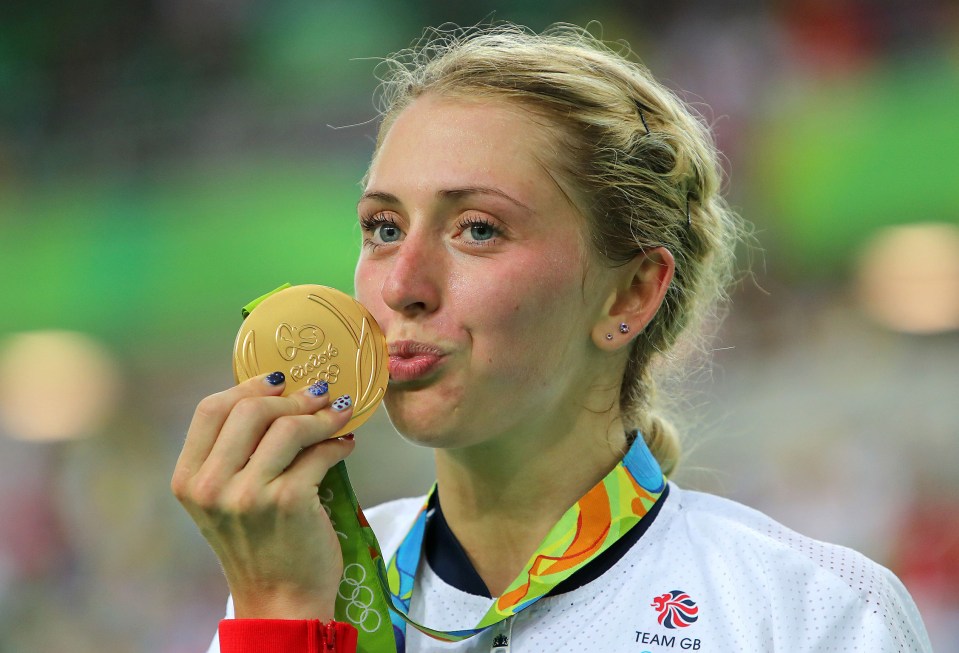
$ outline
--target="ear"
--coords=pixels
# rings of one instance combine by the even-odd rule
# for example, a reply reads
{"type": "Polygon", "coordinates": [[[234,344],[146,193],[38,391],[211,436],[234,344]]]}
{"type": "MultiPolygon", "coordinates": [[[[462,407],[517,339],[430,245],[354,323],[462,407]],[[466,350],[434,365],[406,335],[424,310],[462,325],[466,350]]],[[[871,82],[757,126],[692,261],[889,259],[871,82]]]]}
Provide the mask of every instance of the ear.
{"type": "Polygon", "coordinates": [[[658,247],[640,254],[627,264],[614,270],[615,285],[604,304],[602,314],[591,332],[592,340],[600,349],[611,352],[629,344],[635,336],[645,328],[659,310],[675,270],[675,261],[670,251],[663,247],[658,247]]]}

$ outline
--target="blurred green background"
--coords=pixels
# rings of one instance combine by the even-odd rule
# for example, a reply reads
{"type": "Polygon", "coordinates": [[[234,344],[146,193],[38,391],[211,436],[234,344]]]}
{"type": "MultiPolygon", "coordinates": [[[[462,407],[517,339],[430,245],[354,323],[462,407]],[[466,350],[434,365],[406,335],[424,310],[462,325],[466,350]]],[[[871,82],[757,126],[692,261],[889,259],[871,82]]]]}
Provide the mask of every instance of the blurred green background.
{"type": "MultiPolygon", "coordinates": [[[[689,453],[677,481],[745,501],[804,533],[858,548],[900,574],[919,604],[938,650],[959,650],[959,403],[955,401],[959,350],[959,10],[948,0],[593,2],[466,2],[94,0],[75,3],[6,1],[0,9],[0,492],[0,653],[68,648],[72,651],[205,651],[227,595],[216,561],[168,490],[169,477],[196,401],[230,384],[230,356],[241,304],[285,282],[328,284],[350,292],[359,240],[354,207],[376,127],[375,70],[378,59],[415,41],[426,26],[506,18],[539,29],[559,20],[582,25],[610,40],[625,39],[655,74],[700,109],[726,156],[729,199],[753,226],[759,246],[743,252],[745,274],[709,361],[690,369],[673,387],[689,453]]],[[[380,412],[361,434],[353,465],[358,494],[365,503],[426,491],[431,477],[429,454],[403,443],[380,412]]]]}

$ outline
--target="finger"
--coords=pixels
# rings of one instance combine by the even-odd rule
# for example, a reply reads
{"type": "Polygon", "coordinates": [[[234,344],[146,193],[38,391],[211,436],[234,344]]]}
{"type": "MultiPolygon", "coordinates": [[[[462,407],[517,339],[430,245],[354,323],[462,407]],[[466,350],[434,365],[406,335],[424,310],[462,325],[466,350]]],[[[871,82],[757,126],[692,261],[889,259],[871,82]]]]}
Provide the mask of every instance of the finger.
{"type": "Polygon", "coordinates": [[[327,440],[344,428],[352,416],[352,404],[347,395],[334,400],[332,404],[312,415],[284,416],[274,421],[253,452],[241,474],[252,477],[261,483],[268,483],[282,474],[290,467],[301,453],[305,449],[327,440]]]}
{"type": "Polygon", "coordinates": [[[317,501],[317,489],[330,469],[349,455],[356,447],[351,435],[324,441],[302,450],[293,462],[283,473],[272,481],[268,487],[278,505],[292,508],[307,502],[311,503],[317,501]]]}
{"type": "Polygon", "coordinates": [[[275,372],[251,378],[227,390],[208,396],[199,402],[190,425],[183,448],[177,462],[174,480],[176,484],[177,476],[189,478],[197,472],[209,456],[221,430],[231,412],[238,402],[246,398],[280,395],[284,388],[284,377],[282,373],[275,372]]]}
{"type": "MultiPolygon", "coordinates": [[[[284,420],[296,416],[307,416],[321,410],[329,404],[328,387],[325,383],[317,383],[303,391],[286,396],[254,397],[244,398],[237,403],[226,420],[204,466],[204,472],[220,479],[234,475],[245,466],[267,431],[279,420],[284,420]]],[[[298,420],[291,420],[285,428],[293,427],[298,420]]]]}

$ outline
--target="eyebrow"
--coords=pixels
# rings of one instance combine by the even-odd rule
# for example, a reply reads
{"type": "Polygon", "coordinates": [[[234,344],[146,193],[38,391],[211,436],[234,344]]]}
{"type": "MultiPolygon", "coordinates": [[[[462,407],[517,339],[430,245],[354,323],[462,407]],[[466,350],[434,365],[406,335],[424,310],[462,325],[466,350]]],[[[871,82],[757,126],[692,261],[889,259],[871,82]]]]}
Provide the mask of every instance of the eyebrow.
{"type": "MultiPolygon", "coordinates": [[[[474,195],[493,195],[504,199],[516,205],[530,213],[534,213],[533,209],[510,195],[494,187],[478,186],[471,186],[458,188],[438,190],[436,194],[443,199],[456,199],[465,198],[474,195]]],[[[402,204],[398,197],[390,193],[381,191],[368,191],[361,196],[360,202],[367,199],[379,200],[389,204],[398,205],[402,204]]]]}
{"type": "Polygon", "coordinates": [[[396,196],[389,193],[378,191],[368,191],[363,194],[358,202],[359,203],[368,199],[378,200],[390,204],[400,204],[399,200],[396,196]]]}

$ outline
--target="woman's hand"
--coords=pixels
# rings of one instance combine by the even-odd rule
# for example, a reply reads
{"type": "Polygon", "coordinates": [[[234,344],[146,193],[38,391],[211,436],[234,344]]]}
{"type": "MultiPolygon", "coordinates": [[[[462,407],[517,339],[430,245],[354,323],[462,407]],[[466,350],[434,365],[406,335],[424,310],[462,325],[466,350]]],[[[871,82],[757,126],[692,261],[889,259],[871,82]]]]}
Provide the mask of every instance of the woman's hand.
{"type": "MultiPolygon", "coordinates": [[[[328,470],[354,450],[351,438],[327,439],[344,426],[352,414],[352,406],[337,411],[327,393],[316,397],[306,390],[282,398],[282,374],[254,377],[226,391],[204,398],[197,407],[170,485],[213,549],[223,567],[233,598],[237,618],[331,619],[343,565],[339,540],[318,498],[318,487],[328,470]]],[[[339,408],[349,400],[336,402],[339,408]]]]}

